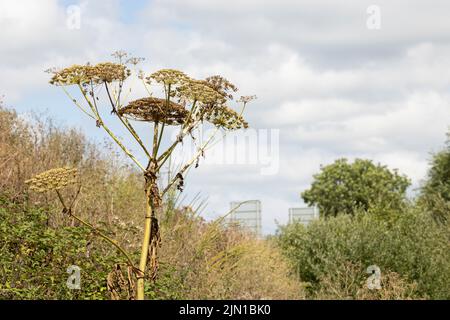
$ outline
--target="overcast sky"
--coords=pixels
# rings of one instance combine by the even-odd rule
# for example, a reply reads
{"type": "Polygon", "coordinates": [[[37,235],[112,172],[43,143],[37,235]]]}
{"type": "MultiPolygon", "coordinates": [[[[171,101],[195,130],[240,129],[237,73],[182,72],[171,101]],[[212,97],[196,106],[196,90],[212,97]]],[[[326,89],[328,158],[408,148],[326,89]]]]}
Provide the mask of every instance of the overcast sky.
{"type": "MultiPolygon", "coordinates": [[[[48,75],[42,71],[53,66],[62,67],[73,63],[98,62],[110,59],[110,52],[121,49],[147,59],[141,67],[148,73],[161,68],[174,68],[183,70],[193,77],[200,78],[215,74],[221,74],[236,84],[242,95],[256,94],[259,98],[246,109],[246,118],[260,136],[263,128],[279,137],[279,144],[269,143],[277,153],[280,168],[273,175],[262,174],[261,164],[204,164],[189,175],[185,192],[190,197],[199,192],[208,200],[207,217],[216,217],[227,211],[230,201],[259,199],[262,203],[264,233],[275,231],[275,219],[282,223],[287,221],[289,207],[303,206],[299,193],[307,188],[321,164],[328,164],[341,157],[372,159],[408,175],[416,187],[425,176],[430,152],[437,150],[443,145],[450,118],[450,2],[443,0],[426,1],[398,0],[383,1],[263,0],[177,0],[143,1],[98,0],[94,1],[18,0],[0,0],[0,92],[6,105],[16,108],[21,113],[46,111],[60,123],[81,128],[90,136],[99,141],[106,136],[73,107],[60,90],[48,84],[48,75]],[[67,28],[67,7],[77,5],[81,11],[80,29],[67,28]],[[366,10],[372,5],[379,7],[379,28],[373,28],[374,11],[366,10]]],[[[144,94],[144,90],[136,89],[132,95],[144,94]]]]}

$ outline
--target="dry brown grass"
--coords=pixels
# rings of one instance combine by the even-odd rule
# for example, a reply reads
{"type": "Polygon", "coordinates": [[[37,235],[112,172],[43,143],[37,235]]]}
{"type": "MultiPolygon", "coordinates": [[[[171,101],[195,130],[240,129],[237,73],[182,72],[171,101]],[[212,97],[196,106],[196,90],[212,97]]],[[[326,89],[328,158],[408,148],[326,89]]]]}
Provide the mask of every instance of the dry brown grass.
{"type": "MultiPolygon", "coordinates": [[[[134,223],[143,211],[144,206],[143,202],[144,196],[140,188],[142,184],[139,176],[127,165],[125,160],[119,157],[112,146],[106,144],[100,147],[89,141],[82,132],[72,128],[64,128],[54,125],[51,120],[36,117],[26,121],[21,119],[14,111],[0,107],[0,194],[9,200],[18,203],[26,203],[45,208],[49,215],[49,224],[53,226],[74,225],[75,221],[69,221],[61,217],[59,205],[55,195],[51,193],[37,194],[29,191],[25,181],[39,173],[53,168],[66,166],[78,168],[82,188],[75,207],[77,213],[98,226],[113,227],[119,219],[134,223]]],[[[74,192],[74,187],[63,192],[68,199],[74,192]]]]}
{"type": "Polygon", "coordinates": [[[171,266],[172,275],[178,279],[181,296],[187,299],[300,299],[304,297],[299,281],[292,275],[286,258],[281,255],[280,251],[265,240],[259,240],[239,230],[224,227],[220,219],[212,222],[205,222],[188,209],[174,211],[163,223],[162,236],[164,240],[160,253],[160,259],[162,266],[171,266]]]}

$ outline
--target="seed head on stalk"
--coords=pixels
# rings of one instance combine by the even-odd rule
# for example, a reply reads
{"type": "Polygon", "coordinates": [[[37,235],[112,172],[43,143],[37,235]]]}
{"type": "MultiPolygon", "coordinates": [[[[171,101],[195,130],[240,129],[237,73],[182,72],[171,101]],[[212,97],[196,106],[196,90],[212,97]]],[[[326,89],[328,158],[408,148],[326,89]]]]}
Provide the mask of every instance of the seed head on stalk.
{"type": "Polygon", "coordinates": [[[147,83],[150,84],[152,83],[152,80],[158,83],[166,85],[171,85],[180,84],[185,82],[189,80],[189,77],[184,73],[178,70],[172,69],[161,69],[151,74],[147,77],[146,78],[147,83]]]}
{"type": "Polygon", "coordinates": [[[125,65],[108,62],[100,63],[94,66],[88,65],[74,65],[70,67],[54,71],[50,83],[54,85],[64,86],[73,85],[81,85],[93,83],[93,84],[110,83],[117,81],[123,81],[130,75],[130,71],[125,65]]]}
{"type": "Polygon", "coordinates": [[[30,189],[36,192],[41,193],[59,190],[64,188],[71,184],[75,184],[77,180],[77,174],[78,172],[76,168],[63,167],[61,168],[55,168],[41,173],[24,182],[29,185],[30,189]]]}
{"type": "Polygon", "coordinates": [[[170,101],[167,103],[165,99],[148,97],[132,101],[126,106],[119,109],[118,112],[120,115],[133,120],[163,123],[169,125],[183,124],[188,112],[183,106],[170,101]]]}

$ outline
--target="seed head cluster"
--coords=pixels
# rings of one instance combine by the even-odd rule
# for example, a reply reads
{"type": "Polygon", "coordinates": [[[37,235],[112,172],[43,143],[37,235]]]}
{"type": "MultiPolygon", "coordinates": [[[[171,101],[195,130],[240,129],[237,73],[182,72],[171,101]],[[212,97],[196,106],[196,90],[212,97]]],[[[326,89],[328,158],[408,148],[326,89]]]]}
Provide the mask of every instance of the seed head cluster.
{"type": "Polygon", "coordinates": [[[248,128],[248,124],[241,115],[234,110],[224,105],[213,108],[205,113],[204,119],[210,122],[216,126],[224,129],[231,130],[236,130],[244,128],[248,128]]]}
{"type": "MultiPolygon", "coordinates": [[[[166,90],[171,85],[170,98],[175,98],[178,103],[153,97],[148,97],[132,101],[128,105],[118,109],[118,114],[133,120],[164,123],[168,125],[179,125],[185,123],[190,112],[186,109],[188,103],[196,103],[196,108],[201,120],[208,121],[216,126],[229,130],[235,130],[248,127],[248,124],[241,115],[226,105],[228,101],[233,99],[233,94],[238,90],[236,86],[226,79],[218,75],[209,77],[204,80],[192,79],[182,72],[174,69],[161,69],[147,76],[140,72],[139,77],[150,84],[154,82],[164,85],[166,90]]],[[[77,84],[81,85],[109,83],[117,81],[123,81],[130,76],[130,70],[122,63],[115,63],[107,62],[94,65],[76,65],[57,71],[51,71],[53,75],[50,81],[51,84],[64,86],[77,84]]],[[[240,97],[239,102],[247,103],[255,98],[254,96],[240,97]]],[[[122,52],[117,52],[113,55],[121,61],[127,55],[122,52]]],[[[142,59],[137,58],[127,63],[138,64],[142,59]]]]}
{"type": "Polygon", "coordinates": [[[249,103],[251,101],[256,99],[257,98],[256,95],[253,95],[249,96],[241,96],[239,100],[237,100],[237,102],[241,102],[245,104],[249,103]]]}
{"type": "Polygon", "coordinates": [[[100,63],[93,67],[95,72],[93,72],[94,76],[102,82],[106,82],[110,83],[116,81],[122,81],[126,79],[131,73],[131,71],[121,64],[117,64],[109,62],[104,63],[100,63]]]}
{"type": "Polygon", "coordinates": [[[171,101],[168,102],[166,99],[162,99],[151,97],[131,101],[127,106],[123,107],[118,110],[119,115],[128,117],[135,120],[164,123],[168,125],[175,125],[184,123],[186,117],[188,112],[184,107],[171,101]]]}
{"type": "Polygon", "coordinates": [[[234,99],[233,98],[232,92],[237,92],[238,90],[236,86],[232,83],[223,77],[219,75],[214,75],[216,76],[212,76],[205,79],[205,84],[215,90],[219,93],[225,98],[230,100],[234,99]]]}
{"type": "Polygon", "coordinates": [[[76,65],[53,72],[53,76],[50,81],[51,84],[56,85],[60,85],[91,84],[89,83],[100,84],[105,82],[110,83],[116,81],[124,81],[130,74],[130,70],[125,65],[108,62],[100,63],[94,66],[88,65],[76,65]]]}
{"type": "Polygon", "coordinates": [[[180,98],[205,104],[213,104],[220,100],[224,99],[223,95],[206,84],[205,81],[191,79],[181,85],[178,89],[178,95],[180,98]]]}
{"type": "Polygon", "coordinates": [[[36,192],[41,193],[54,190],[58,190],[76,182],[77,174],[77,168],[62,167],[49,170],[41,173],[26,181],[26,182],[30,187],[30,189],[36,192]]]}
{"type": "Polygon", "coordinates": [[[146,77],[147,83],[151,84],[152,80],[153,80],[158,83],[166,85],[181,84],[189,80],[189,77],[184,73],[180,71],[173,69],[161,69],[151,74],[150,76],[146,77]]]}

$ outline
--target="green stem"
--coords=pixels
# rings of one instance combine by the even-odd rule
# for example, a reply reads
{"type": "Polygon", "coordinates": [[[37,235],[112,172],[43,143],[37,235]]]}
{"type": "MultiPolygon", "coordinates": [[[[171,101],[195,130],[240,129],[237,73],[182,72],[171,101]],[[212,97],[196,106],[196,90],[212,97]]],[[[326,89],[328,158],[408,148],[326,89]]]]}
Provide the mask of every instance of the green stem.
{"type": "Polygon", "coordinates": [[[158,151],[159,150],[163,134],[165,126],[165,125],[163,122],[161,128],[159,135],[156,149],[156,155],[158,151]]]}
{"type": "Polygon", "coordinates": [[[154,122],[153,142],[153,149],[152,147],[153,152],[152,157],[153,155],[153,159],[156,159],[158,151],[158,134],[159,124],[158,122],[154,122]]]}

